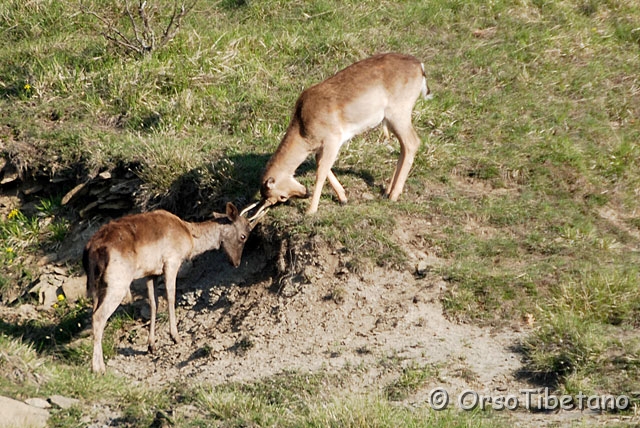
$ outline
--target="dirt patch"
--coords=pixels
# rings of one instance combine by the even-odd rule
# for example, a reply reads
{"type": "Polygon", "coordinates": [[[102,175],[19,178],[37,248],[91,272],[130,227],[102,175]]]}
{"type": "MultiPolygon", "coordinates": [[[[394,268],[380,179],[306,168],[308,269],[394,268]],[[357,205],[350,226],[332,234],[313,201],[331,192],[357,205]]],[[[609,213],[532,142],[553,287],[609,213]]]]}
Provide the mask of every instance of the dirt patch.
{"type": "Polygon", "coordinates": [[[144,382],[161,383],[176,379],[194,378],[213,383],[254,380],[288,370],[308,371],[374,364],[382,358],[392,356],[427,363],[446,363],[448,359],[466,358],[472,370],[478,373],[483,384],[503,381],[494,379],[505,365],[514,372],[519,366],[518,358],[507,349],[518,336],[512,332],[490,333],[468,326],[452,324],[443,317],[438,297],[442,284],[432,278],[417,279],[408,272],[390,272],[380,268],[361,276],[345,273],[329,273],[298,286],[288,297],[278,292],[271,279],[244,282],[247,275],[258,278],[260,263],[253,263],[260,254],[249,254],[239,271],[227,270],[218,254],[212,254],[196,261],[190,273],[181,283],[190,285],[180,291],[178,318],[183,344],[173,345],[166,328],[160,328],[158,354],[146,354],[146,332],[141,334],[135,342],[127,345],[108,365],[114,369],[144,382]],[[496,361],[498,367],[486,367],[496,361]],[[482,361],[470,357],[475,353],[482,361]]]}
{"type": "MultiPolygon", "coordinates": [[[[196,259],[178,281],[178,326],[183,343],[173,344],[162,311],[166,310],[163,285],[158,291],[160,316],[156,354],[147,353],[148,307],[144,285],[135,282],[133,289],[135,314],[138,324],[118,339],[117,354],[106,363],[115,372],[150,385],[190,379],[216,384],[231,381],[252,381],[287,371],[341,370],[347,367],[367,367],[361,385],[385,385],[381,378],[397,376],[379,361],[392,358],[405,364],[435,364],[442,368],[439,382],[447,378],[450,385],[502,389],[517,383],[513,375],[520,366],[519,356],[512,349],[524,332],[517,329],[494,331],[452,322],[443,315],[440,298],[447,285],[432,269],[444,263],[425,243],[424,234],[432,227],[428,219],[400,218],[393,237],[406,248],[408,262],[403,270],[367,266],[363,269],[350,265],[350,257],[317,237],[304,243],[291,239],[264,240],[264,230],[254,235],[246,248],[241,267],[233,269],[220,252],[207,253],[196,259]],[[466,381],[456,374],[464,367],[466,381]]],[[[81,248],[78,240],[69,238],[69,243],[62,248],[68,257],[79,256],[81,248]]],[[[97,226],[88,222],[86,229],[91,230],[97,226]]]]}
{"type": "MultiPolygon", "coordinates": [[[[520,394],[521,390],[535,387],[516,377],[523,364],[516,345],[528,334],[530,328],[525,322],[494,328],[459,323],[444,317],[441,300],[448,284],[436,272],[449,261],[441,258],[442,251],[430,245],[428,237],[438,233],[438,219],[427,216],[399,216],[392,235],[393,241],[406,252],[406,265],[400,267],[354,266],[352,257],[340,248],[317,237],[304,241],[289,237],[276,237],[260,226],[247,245],[241,266],[237,270],[231,267],[221,252],[209,252],[196,259],[178,279],[178,328],[183,342],[174,345],[169,335],[163,287],[158,290],[160,314],[155,355],[147,352],[149,310],[144,285],[136,283],[133,287],[135,325],[116,339],[116,355],[107,361],[108,369],[138,383],[154,386],[180,381],[215,384],[257,381],[285,372],[313,372],[346,373],[350,380],[344,385],[351,390],[379,392],[399,378],[403,366],[432,366],[436,375],[403,400],[407,405],[428,405],[430,391],[437,387],[447,388],[455,406],[455,398],[461,391],[469,389],[484,395],[520,394]]],[[[535,414],[521,410],[503,414],[520,426],[557,426],[576,422],[593,423],[612,422],[607,416],[576,412],[561,412],[557,414],[535,414]]],[[[52,254],[45,258],[45,263],[71,263],[79,259],[83,245],[101,222],[88,218],[75,223],[69,238],[52,254]]],[[[2,307],[2,319],[11,320],[10,312],[21,319],[38,316],[16,308],[2,307]]],[[[470,233],[493,234],[491,229],[481,229],[471,218],[466,228],[470,233]]],[[[14,208],[16,200],[1,199],[3,212],[14,208]]]]}
{"type": "MultiPolygon", "coordinates": [[[[438,374],[404,400],[409,405],[427,405],[430,391],[437,387],[447,388],[453,401],[462,391],[469,389],[485,395],[521,395],[522,390],[536,387],[516,377],[523,364],[516,345],[529,332],[526,324],[493,329],[453,322],[444,316],[440,299],[447,285],[430,267],[446,262],[424,246],[420,236],[429,228],[429,220],[400,219],[395,238],[406,246],[409,261],[403,270],[374,267],[362,272],[350,272],[343,254],[318,238],[303,245],[288,241],[272,244],[256,241],[247,247],[241,268],[233,269],[220,253],[213,252],[196,259],[188,272],[178,282],[178,327],[183,343],[173,345],[166,320],[158,328],[156,354],[148,354],[146,344],[148,330],[142,319],[134,335],[126,331],[117,346],[117,355],[107,362],[108,369],[142,384],[157,385],[177,381],[192,381],[214,384],[257,381],[285,372],[310,372],[349,373],[350,379],[346,387],[354,391],[381,391],[398,377],[402,367],[431,365],[438,374]],[[279,275],[283,268],[290,269],[290,275],[279,275]],[[420,272],[418,267],[428,267],[420,272]]],[[[575,423],[602,423],[607,417],[595,413],[563,412],[556,414],[536,414],[522,410],[503,414],[521,426],[555,426],[575,423]]],[[[136,303],[144,317],[148,312],[142,287],[136,303]]],[[[166,306],[161,297],[161,311],[166,306]]]]}

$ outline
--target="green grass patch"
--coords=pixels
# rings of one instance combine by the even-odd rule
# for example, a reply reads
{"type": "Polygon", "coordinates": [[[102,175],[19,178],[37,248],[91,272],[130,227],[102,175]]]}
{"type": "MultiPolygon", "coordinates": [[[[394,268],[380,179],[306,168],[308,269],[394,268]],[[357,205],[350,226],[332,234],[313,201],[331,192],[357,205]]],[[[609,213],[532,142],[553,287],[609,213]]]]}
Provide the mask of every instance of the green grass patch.
{"type": "MultiPolygon", "coordinates": [[[[628,332],[637,326],[640,312],[640,293],[637,286],[639,278],[637,268],[610,266],[603,269],[587,267],[573,275],[563,276],[541,313],[543,318],[540,327],[525,341],[524,348],[528,359],[527,368],[538,376],[552,380],[567,379],[566,388],[571,389],[571,385],[585,386],[593,390],[601,388],[631,388],[630,383],[613,373],[628,372],[633,376],[637,375],[639,357],[637,340],[628,341],[628,332]]],[[[625,393],[630,393],[631,389],[625,389],[625,393]]]]}
{"type": "MultiPolygon", "coordinates": [[[[265,222],[303,242],[318,235],[348,254],[352,272],[374,264],[387,268],[406,268],[407,255],[394,234],[400,216],[418,218],[429,224],[419,233],[428,248],[445,262],[439,272],[450,284],[442,298],[447,316],[471,322],[513,322],[530,313],[538,320],[525,348],[531,370],[569,389],[577,387],[624,389],[637,379],[638,347],[626,338],[638,324],[638,217],[640,106],[637,81],[640,5],[630,0],[600,2],[591,0],[465,2],[453,0],[423,2],[361,1],[290,2],[282,0],[202,2],[186,17],[174,41],[148,55],[131,55],[104,39],[94,16],[78,12],[77,4],[42,0],[26,2],[10,0],[0,4],[0,27],[8,48],[0,51],[0,153],[14,162],[26,178],[32,173],[53,177],[63,172],[83,180],[92,172],[130,164],[143,183],[139,209],[160,203],[188,217],[196,207],[219,207],[227,200],[248,201],[257,195],[261,170],[279,143],[299,92],[372,53],[394,50],[413,54],[423,61],[434,100],[417,102],[412,120],[423,142],[399,204],[382,200],[378,195],[390,178],[399,152],[397,141],[384,142],[377,131],[366,133],[342,148],[335,172],[349,192],[349,206],[339,207],[326,188],[316,217],[301,217],[309,201],[295,201],[272,210],[265,222]],[[630,381],[614,375],[616,367],[626,372],[630,381]],[[617,216],[604,218],[608,209],[617,216]]],[[[45,202],[39,214],[18,210],[0,218],[0,291],[26,287],[34,278],[33,258],[55,248],[71,228],[52,202],[45,202]]],[[[326,399],[328,413],[316,415],[308,405],[304,420],[282,418],[282,403],[273,405],[256,392],[219,392],[232,410],[233,426],[244,423],[241,406],[265,411],[259,423],[365,426],[375,417],[394,416],[389,425],[420,425],[415,415],[378,397],[341,402],[326,399]]],[[[37,349],[57,347],[78,317],[60,315],[54,324],[25,326],[26,342],[37,349]],[[63,323],[64,334],[50,330],[63,323]]],[[[86,0],[83,6],[105,16],[117,13],[102,1],[86,0]]],[[[298,173],[309,187],[315,174],[309,162],[298,173]]],[[[84,360],[86,349],[65,356],[71,364],[84,360]]],[[[428,414],[422,421],[446,421],[452,414],[428,414]]],[[[116,21],[128,32],[127,21],[121,14],[116,21]]],[[[140,410],[147,420],[152,410],[140,410]]]]}
{"type": "Polygon", "coordinates": [[[489,269],[476,264],[468,264],[450,270],[444,277],[451,285],[442,298],[444,310],[450,317],[465,321],[473,320],[478,322],[500,324],[516,319],[521,319],[532,310],[530,303],[535,300],[539,292],[534,283],[527,272],[517,273],[506,273],[497,269],[489,269]]]}
{"type": "Polygon", "coordinates": [[[385,391],[387,398],[391,401],[400,401],[406,398],[424,386],[426,381],[437,376],[437,369],[432,366],[420,366],[413,364],[403,368],[402,372],[398,379],[386,386],[385,391]]]}

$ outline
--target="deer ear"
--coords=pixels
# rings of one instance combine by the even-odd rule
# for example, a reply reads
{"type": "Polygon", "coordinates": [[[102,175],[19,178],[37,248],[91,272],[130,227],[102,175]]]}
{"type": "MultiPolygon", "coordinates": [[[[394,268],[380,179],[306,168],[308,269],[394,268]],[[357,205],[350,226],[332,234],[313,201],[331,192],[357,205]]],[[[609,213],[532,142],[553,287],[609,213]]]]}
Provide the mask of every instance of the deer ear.
{"type": "Polygon", "coordinates": [[[270,190],[274,188],[275,186],[275,180],[273,177],[269,177],[265,182],[265,184],[266,188],[270,190]]]}
{"type": "Polygon", "coordinates": [[[232,221],[236,220],[239,214],[238,209],[230,202],[228,202],[226,206],[226,214],[228,218],[232,221]]]}

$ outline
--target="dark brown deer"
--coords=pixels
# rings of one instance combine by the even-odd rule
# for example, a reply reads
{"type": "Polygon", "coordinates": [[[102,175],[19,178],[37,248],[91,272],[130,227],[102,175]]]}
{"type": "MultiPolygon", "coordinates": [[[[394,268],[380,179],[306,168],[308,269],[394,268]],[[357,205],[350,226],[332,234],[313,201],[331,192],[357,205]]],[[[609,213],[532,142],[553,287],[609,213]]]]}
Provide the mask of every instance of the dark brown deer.
{"type": "MultiPolygon", "coordinates": [[[[399,140],[401,151],[394,175],[384,194],[395,202],[401,193],[421,141],[412,126],[412,110],[419,96],[430,98],[423,65],[413,56],[394,53],[386,53],[373,56],[355,63],[322,82],[303,91],[296,103],[291,121],[279,146],[267,165],[261,180],[261,205],[255,216],[272,205],[286,201],[292,197],[309,197],[308,190],[294,178],[295,170],[310,154],[315,154],[317,166],[315,186],[307,213],[312,214],[317,211],[322,188],[327,178],[341,203],[347,203],[347,198],[344,189],[331,170],[341,146],[354,136],[382,123],[386,135],[389,129],[399,140]]],[[[251,210],[257,203],[244,210],[251,210]]]]}
{"type": "Polygon", "coordinates": [[[92,371],[104,373],[105,369],[102,347],[102,338],[107,321],[128,293],[131,282],[136,279],[148,277],[147,287],[151,316],[148,346],[150,352],[155,352],[155,323],[156,313],[155,288],[159,275],[164,275],[169,315],[171,338],[177,343],[181,342],[176,325],[175,306],[176,277],[181,264],[185,261],[209,250],[223,248],[234,267],[239,267],[244,246],[257,218],[251,222],[241,215],[233,204],[227,203],[226,214],[214,214],[214,220],[197,223],[187,222],[164,210],[126,216],[105,225],[96,232],[84,248],[83,265],[87,275],[87,293],[93,300],[93,348],[92,371]]]}

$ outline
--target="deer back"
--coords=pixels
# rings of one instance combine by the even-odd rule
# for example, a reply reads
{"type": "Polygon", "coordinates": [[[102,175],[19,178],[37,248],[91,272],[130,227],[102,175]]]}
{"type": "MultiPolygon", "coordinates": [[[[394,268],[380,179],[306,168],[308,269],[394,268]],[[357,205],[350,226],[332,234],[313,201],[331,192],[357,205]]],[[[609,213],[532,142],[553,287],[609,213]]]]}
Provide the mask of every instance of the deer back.
{"type": "Polygon", "coordinates": [[[110,265],[117,262],[123,269],[127,268],[134,279],[150,275],[161,275],[164,264],[167,260],[181,261],[188,257],[193,247],[193,239],[185,223],[175,215],[163,210],[158,210],[151,212],[126,216],[105,225],[92,237],[85,249],[89,258],[97,256],[107,250],[110,265]]]}

